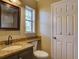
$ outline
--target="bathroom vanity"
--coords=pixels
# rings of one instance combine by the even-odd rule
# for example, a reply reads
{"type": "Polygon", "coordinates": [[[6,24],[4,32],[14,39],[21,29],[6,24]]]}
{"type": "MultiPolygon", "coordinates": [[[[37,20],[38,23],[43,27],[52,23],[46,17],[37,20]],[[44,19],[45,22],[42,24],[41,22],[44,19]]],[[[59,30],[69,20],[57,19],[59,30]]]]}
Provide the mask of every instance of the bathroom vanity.
{"type": "Polygon", "coordinates": [[[1,59],[33,59],[33,48],[31,47],[29,48],[28,48],[18,52],[8,56],[6,56],[3,58],[1,59]]]}
{"type": "Polygon", "coordinates": [[[41,47],[40,43],[41,42],[40,38],[33,38],[29,39],[25,38],[22,39],[23,38],[19,39],[17,41],[17,39],[12,41],[13,43],[8,46],[3,44],[5,41],[1,42],[0,43],[0,59],[33,59],[34,58],[33,53],[33,44],[31,44],[31,42],[36,41],[40,42],[38,43],[38,49],[42,48],[41,47]],[[1,45],[2,42],[3,45],[1,45]]]}
{"type": "Polygon", "coordinates": [[[29,42],[23,41],[20,41],[16,42],[11,43],[13,44],[8,45],[4,45],[0,46],[1,47],[3,48],[0,48],[0,59],[33,59],[33,45],[28,43],[29,42]]]}

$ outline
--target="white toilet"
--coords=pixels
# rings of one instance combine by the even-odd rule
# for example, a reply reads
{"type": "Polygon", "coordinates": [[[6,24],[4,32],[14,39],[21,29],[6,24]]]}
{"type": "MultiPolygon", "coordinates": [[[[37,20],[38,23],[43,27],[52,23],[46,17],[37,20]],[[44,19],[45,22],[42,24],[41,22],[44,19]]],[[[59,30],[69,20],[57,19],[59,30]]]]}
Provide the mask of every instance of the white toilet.
{"type": "Polygon", "coordinates": [[[38,41],[35,41],[31,43],[35,46],[33,47],[34,55],[37,59],[48,59],[48,53],[44,51],[40,50],[37,50],[37,47],[38,41]]]}

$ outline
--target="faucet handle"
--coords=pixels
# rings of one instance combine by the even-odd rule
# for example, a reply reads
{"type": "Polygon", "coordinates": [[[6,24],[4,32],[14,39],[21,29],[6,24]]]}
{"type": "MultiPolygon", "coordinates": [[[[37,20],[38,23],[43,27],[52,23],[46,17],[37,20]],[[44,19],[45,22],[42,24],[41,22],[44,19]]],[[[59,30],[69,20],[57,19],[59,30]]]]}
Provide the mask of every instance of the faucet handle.
{"type": "Polygon", "coordinates": [[[8,39],[12,39],[12,36],[10,35],[9,34],[8,39]]]}

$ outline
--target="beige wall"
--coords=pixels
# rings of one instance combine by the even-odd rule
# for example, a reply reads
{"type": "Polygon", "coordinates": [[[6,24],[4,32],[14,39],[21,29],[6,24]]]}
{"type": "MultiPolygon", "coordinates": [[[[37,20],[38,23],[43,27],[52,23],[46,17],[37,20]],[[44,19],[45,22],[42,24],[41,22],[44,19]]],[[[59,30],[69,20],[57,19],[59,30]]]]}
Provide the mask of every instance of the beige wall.
{"type": "Polygon", "coordinates": [[[39,16],[38,14],[39,18],[38,16],[39,21],[37,22],[40,22],[38,26],[39,27],[40,27],[38,30],[39,33],[37,34],[42,36],[42,49],[49,53],[49,59],[50,59],[51,53],[51,6],[50,8],[51,3],[57,2],[59,0],[39,0],[38,5],[39,16]]]}
{"type": "MultiPolygon", "coordinates": [[[[24,9],[23,3],[24,4],[23,2],[21,5],[13,4],[20,7],[21,8],[21,12],[20,23],[20,31],[6,31],[0,30],[0,41],[5,40],[7,40],[8,35],[12,35],[13,37],[13,39],[22,38],[26,37],[26,35],[24,31],[25,27],[24,26],[25,16],[24,12],[25,14],[24,9]]],[[[29,5],[35,8],[35,2],[34,4],[30,2],[27,3],[31,4],[29,5]]],[[[8,0],[3,0],[5,1],[9,3],[10,3],[8,0]]],[[[29,0],[29,1],[30,1],[31,0],[29,0]]],[[[12,4],[13,3],[11,3],[11,4],[12,4]]]]}
{"type": "Polygon", "coordinates": [[[33,8],[36,8],[36,4],[35,0],[20,0],[23,2],[24,6],[25,4],[33,8]]]}

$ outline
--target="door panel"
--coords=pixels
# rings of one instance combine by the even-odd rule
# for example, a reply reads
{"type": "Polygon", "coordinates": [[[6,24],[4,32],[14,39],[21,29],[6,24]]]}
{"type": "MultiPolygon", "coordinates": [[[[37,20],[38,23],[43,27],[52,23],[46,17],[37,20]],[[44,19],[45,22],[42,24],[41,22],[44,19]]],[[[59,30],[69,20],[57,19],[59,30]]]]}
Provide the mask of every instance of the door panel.
{"type": "Polygon", "coordinates": [[[53,31],[54,37],[57,33],[57,17],[55,15],[54,19],[55,19],[53,22],[53,31]]]}
{"type": "MultiPolygon", "coordinates": [[[[53,44],[54,48],[53,49],[53,53],[52,51],[54,59],[57,59],[56,55],[57,57],[57,50],[56,52],[57,46],[56,47],[57,44],[55,38],[53,43],[55,44],[53,44]]],[[[52,57],[52,59],[53,59],[53,58],[52,57]]]]}
{"type": "Polygon", "coordinates": [[[72,24],[73,26],[72,22],[73,24],[72,16],[68,15],[67,18],[67,35],[72,35],[73,31],[73,27],[72,24]]]}
{"type": "Polygon", "coordinates": [[[52,7],[52,40],[54,44],[53,46],[54,48],[53,53],[54,51],[53,55],[54,55],[52,59],[74,59],[74,42],[75,36],[74,38],[75,32],[76,28],[75,30],[76,23],[75,19],[78,19],[76,17],[77,13],[76,15],[77,11],[76,9],[77,9],[76,3],[72,1],[75,1],[73,0],[64,0],[53,4],[52,7]]]}
{"type": "Polygon", "coordinates": [[[57,59],[61,59],[62,57],[62,52],[61,54],[62,50],[61,47],[62,49],[62,45],[61,41],[57,41],[57,45],[56,50],[57,48],[56,56],[57,54],[57,59]]]}
{"type": "Polygon", "coordinates": [[[56,23],[57,21],[57,35],[61,35],[62,33],[62,20],[61,16],[58,16],[57,19],[56,23]]]}
{"type": "Polygon", "coordinates": [[[74,55],[73,50],[73,43],[67,43],[67,59],[74,59],[73,55],[74,57],[73,53],[74,55]]]}
{"type": "Polygon", "coordinates": [[[62,42],[62,58],[60,59],[66,59],[66,51],[67,53],[66,48],[66,42],[62,42]]]}
{"type": "Polygon", "coordinates": [[[62,35],[66,35],[66,33],[67,23],[66,16],[62,16],[62,24],[65,24],[63,25],[62,26],[62,35]]]}

